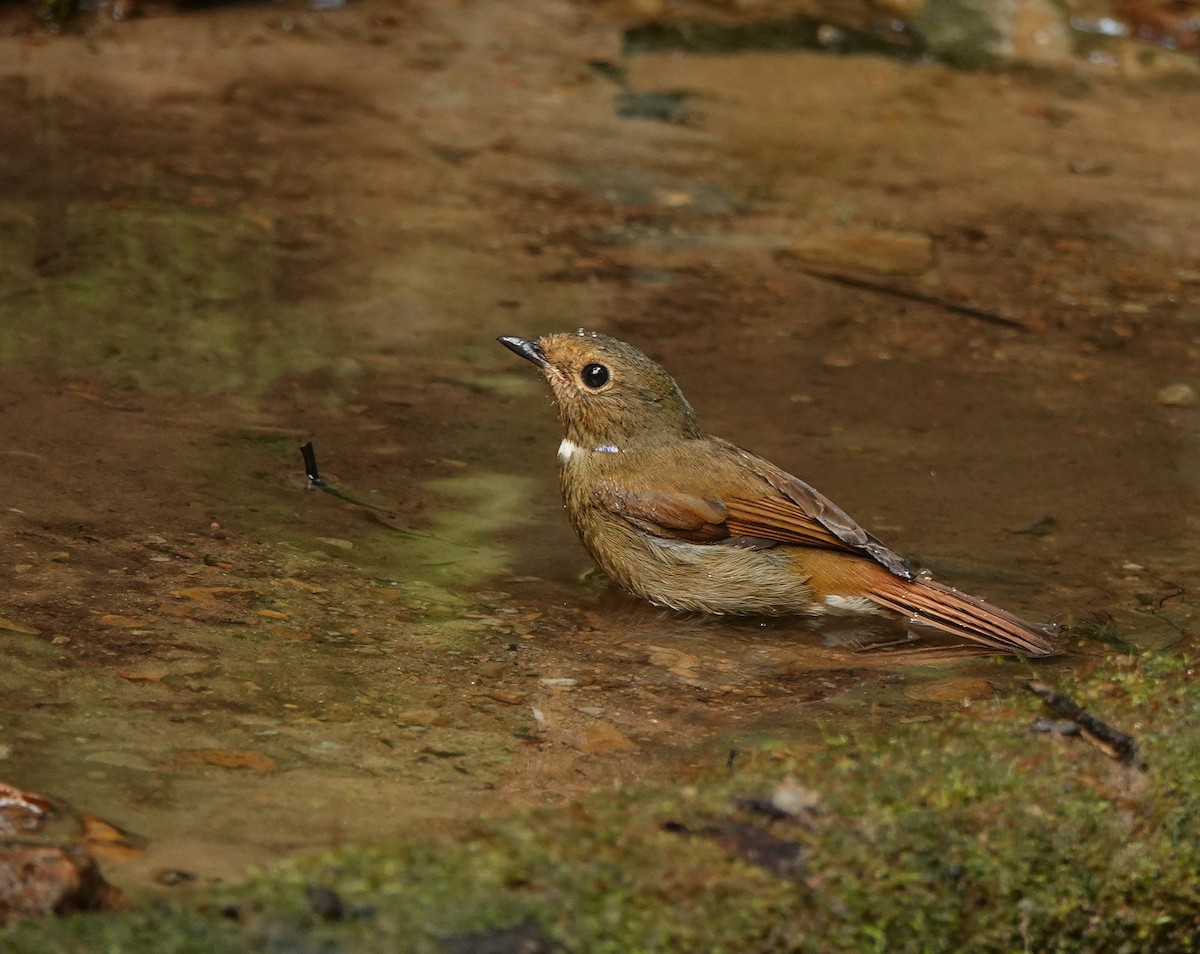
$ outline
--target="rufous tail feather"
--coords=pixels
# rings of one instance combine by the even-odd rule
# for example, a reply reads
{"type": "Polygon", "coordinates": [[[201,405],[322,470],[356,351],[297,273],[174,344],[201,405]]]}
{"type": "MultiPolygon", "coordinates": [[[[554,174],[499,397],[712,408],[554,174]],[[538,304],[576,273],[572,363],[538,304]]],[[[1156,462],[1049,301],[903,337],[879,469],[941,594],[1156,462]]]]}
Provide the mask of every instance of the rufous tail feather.
{"type": "Polygon", "coordinates": [[[934,581],[920,578],[910,581],[897,578],[878,581],[866,596],[880,605],[931,626],[1003,652],[1029,657],[1051,655],[1059,651],[1051,637],[1052,628],[1039,627],[981,600],[934,581]]]}

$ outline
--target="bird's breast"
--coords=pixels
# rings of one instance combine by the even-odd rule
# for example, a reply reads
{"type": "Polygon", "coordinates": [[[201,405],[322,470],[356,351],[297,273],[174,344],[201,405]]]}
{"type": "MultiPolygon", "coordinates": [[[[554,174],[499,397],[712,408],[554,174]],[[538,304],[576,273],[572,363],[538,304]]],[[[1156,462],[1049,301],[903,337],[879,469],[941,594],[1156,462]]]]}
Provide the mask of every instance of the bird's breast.
{"type": "Polygon", "coordinates": [[[629,591],[656,604],[678,610],[735,615],[759,614],[764,615],[823,612],[827,609],[815,601],[807,578],[797,572],[785,553],[775,549],[753,549],[723,544],[700,544],[651,534],[577,492],[566,496],[567,513],[586,550],[607,576],[629,591]]]}

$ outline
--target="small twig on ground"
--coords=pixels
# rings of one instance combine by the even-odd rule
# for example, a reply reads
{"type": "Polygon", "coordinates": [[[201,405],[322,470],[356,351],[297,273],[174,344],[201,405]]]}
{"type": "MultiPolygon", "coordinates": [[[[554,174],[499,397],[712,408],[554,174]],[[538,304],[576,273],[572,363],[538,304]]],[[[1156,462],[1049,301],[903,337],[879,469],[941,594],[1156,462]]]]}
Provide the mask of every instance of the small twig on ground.
{"type": "Polygon", "coordinates": [[[1097,747],[1120,763],[1145,767],[1138,760],[1138,743],[1134,738],[1109,725],[1088,712],[1068,697],[1045,684],[1035,680],[1026,683],[1026,688],[1041,699],[1043,703],[1058,715],[1076,724],[1079,728],[1081,737],[1097,747]]]}
{"type": "Polygon", "coordinates": [[[1030,328],[1021,322],[1001,314],[973,306],[960,304],[921,292],[867,279],[836,272],[832,272],[800,265],[797,270],[811,277],[832,283],[873,292],[933,306],[954,313],[991,323],[1027,332],[1030,328]]]}
{"type": "Polygon", "coordinates": [[[330,485],[320,476],[312,442],[301,444],[300,451],[304,461],[305,471],[310,487],[321,490],[343,501],[366,511],[366,515],[401,535],[417,539],[427,539],[473,551],[477,548],[433,535],[412,530],[398,524],[399,516],[394,512],[384,507],[360,500],[330,485]]]}
{"type": "Polygon", "coordinates": [[[305,471],[310,487],[318,489],[330,494],[339,499],[358,507],[385,514],[390,517],[396,517],[394,513],[383,507],[357,499],[335,488],[324,481],[320,476],[312,442],[310,441],[301,445],[300,450],[304,461],[305,471]]]}

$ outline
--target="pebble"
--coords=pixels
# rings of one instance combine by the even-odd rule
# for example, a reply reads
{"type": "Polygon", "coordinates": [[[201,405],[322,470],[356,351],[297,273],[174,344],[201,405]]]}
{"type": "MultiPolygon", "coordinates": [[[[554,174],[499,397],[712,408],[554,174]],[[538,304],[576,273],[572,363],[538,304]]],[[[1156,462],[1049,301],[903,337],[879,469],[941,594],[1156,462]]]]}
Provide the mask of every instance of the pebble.
{"type": "Polygon", "coordinates": [[[1035,733],[1052,734],[1067,736],[1079,735],[1080,727],[1076,722],[1069,720],[1056,720],[1040,718],[1033,721],[1031,728],[1035,733]]]}
{"type": "Polygon", "coordinates": [[[820,808],[820,796],[816,791],[801,784],[792,778],[787,778],[777,786],[771,796],[771,804],[778,810],[789,816],[798,817],[814,812],[820,808]]]}
{"type": "Polygon", "coordinates": [[[822,359],[822,365],[831,368],[849,368],[854,366],[856,362],[854,358],[843,355],[829,355],[822,359]]]}
{"type": "Polygon", "coordinates": [[[1161,388],[1157,393],[1157,400],[1160,405],[1166,406],[1183,407],[1196,405],[1197,397],[1195,390],[1187,384],[1175,383],[1161,388]]]}

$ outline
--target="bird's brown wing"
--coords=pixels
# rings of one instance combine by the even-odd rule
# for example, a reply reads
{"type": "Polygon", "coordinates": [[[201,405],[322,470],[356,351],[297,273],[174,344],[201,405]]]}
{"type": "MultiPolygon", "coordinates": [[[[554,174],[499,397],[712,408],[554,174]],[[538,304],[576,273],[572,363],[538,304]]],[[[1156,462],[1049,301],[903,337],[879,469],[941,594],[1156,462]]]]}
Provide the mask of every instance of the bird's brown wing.
{"type": "Polygon", "coordinates": [[[702,452],[701,459],[672,461],[671,473],[686,480],[685,487],[668,490],[627,479],[601,480],[594,494],[603,505],[651,534],[699,543],[723,542],[758,547],[787,544],[837,550],[870,558],[905,580],[915,575],[905,561],[864,530],[830,500],[805,483],[746,451],[718,439],[708,438],[695,449],[702,452]]]}
{"type": "Polygon", "coordinates": [[[901,578],[911,579],[916,575],[905,560],[860,526],[839,507],[813,487],[762,459],[722,440],[719,442],[738,455],[744,465],[774,489],[777,494],[756,494],[744,498],[727,497],[723,500],[729,512],[728,524],[732,533],[767,537],[778,541],[855,552],[871,558],[901,578]]]}
{"type": "Polygon", "coordinates": [[[641,529],[656,536],[676,538],[696,543],[714,542],[727,539],[730,535],[726,524],[727,510],[720,500],[679,491],[668,491],[660,489],[633,488],[614,482],[600,481],[594,491],[594,497],[612,512],[621,516],[641,529]]]}

